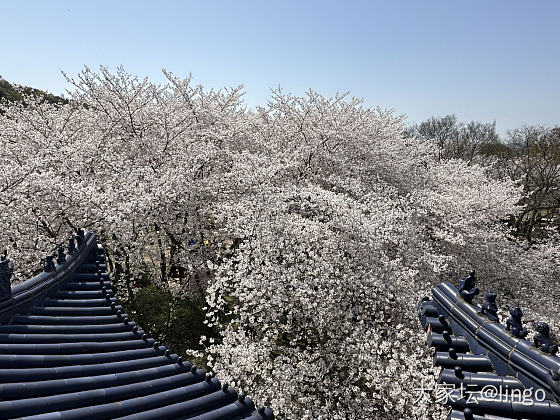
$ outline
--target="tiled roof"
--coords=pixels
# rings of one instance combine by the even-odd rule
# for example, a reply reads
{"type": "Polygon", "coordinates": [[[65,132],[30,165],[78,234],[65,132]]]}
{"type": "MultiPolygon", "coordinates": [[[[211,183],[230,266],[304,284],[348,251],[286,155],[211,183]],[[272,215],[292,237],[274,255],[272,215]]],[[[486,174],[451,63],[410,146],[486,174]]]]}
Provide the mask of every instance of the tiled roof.
{"type": "MultiPolygon", "coordinates": [[[[166,419],[273,419],[271,409],[261,407],[257,409],[249,397],[239,394],[231,387],[192,365],[150,337],[126,315],[114,294],[110,278],[106,271],[104,251],[95,234],[81,233],[78,237],[77,250],[72,239],[69,244],[68,255],[61,249],[56,265],[50,257],[43,273],[21,284],[15,286],[0,296],[0,419],[22,418],[29,419],[125,419],[129,420],[166,419]]],[[[0,283],[9,279],[7,261],[3,261],[0,271],[0,283]]]]}
{"type": "Polygon", "coordinates": [[[560,377],[558,373],[560,368],[560,358],[556,357],[557,346],[553,344],[548,335],[548,326],[544,323],[537,323],[538,330],[533,342],[526,340],[527,330],[522,327],[522,312],[518,307],[510,310],[511,317],[506,321],[506,326],[500,324],[497,314],[496,295],[492,292],[488,292],[481,307],[471,303],[479,291],[475,286],[476,276],[472,273],[461,281],[459,289],[449,282],[441,283],[432,289],[433,301],[426,297],[419,302],[418,313],[422,325],[427,334],[428,346],[435,348],[434,365],[442,368],[437,384],[444,386],[447,397],[440,401],[451,407],[448,419],[456,420],[471,419],[560,419],[560,377]]]}

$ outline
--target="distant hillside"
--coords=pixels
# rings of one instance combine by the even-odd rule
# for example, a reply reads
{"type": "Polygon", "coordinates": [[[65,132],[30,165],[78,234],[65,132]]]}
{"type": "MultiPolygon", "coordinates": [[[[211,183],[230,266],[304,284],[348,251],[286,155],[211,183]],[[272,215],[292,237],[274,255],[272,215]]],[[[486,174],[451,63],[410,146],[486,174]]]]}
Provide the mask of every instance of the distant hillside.
{"type": "MultiPolygon", "coordinates": [[[[23,98],[19,91],[15,87],[15,86],[0,77],[0,100],[5,99],[12,102],[18,101],[22,101],[23,98]]],[[[24,86],[23,89],[26,94],[34,94],[38,96],[43,97],[47,102],[52,103],[68,103],[68,100],[63,98],[38,89],[24,86]]]]}

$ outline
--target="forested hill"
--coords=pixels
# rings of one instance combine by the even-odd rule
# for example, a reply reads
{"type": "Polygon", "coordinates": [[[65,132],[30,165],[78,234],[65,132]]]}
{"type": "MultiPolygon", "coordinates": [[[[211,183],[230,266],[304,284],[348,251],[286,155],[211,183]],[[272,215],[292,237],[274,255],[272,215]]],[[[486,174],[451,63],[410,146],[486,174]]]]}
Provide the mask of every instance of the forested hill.
{"type": "MultiPolygon", "coordinates": [[[[0,101],[4,99],[4,98],[11,102],[19,101],[23,100],[22,94],[19,91],[14,85],[0,77],[0,101]]],[[[41,90],[35,88],[24,86],[23,90],[27,95],[32,93],[36,95],[44,98],[47,102],[52,103],[66,103],[69,101],[63,98],[41,90]]]]}

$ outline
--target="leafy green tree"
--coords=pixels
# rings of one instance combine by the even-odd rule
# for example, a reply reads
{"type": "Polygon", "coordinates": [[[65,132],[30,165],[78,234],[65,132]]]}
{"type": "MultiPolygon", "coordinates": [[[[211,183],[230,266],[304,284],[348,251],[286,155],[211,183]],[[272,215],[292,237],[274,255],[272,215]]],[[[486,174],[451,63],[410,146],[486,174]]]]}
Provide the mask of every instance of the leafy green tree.
{"type": "Polygon", "coordinates": [[[128,313],[146,332],[150,336],[163,343],[184,356],[187,349],[202,349],[199,342],[201,336],[209,337],[217,337],[216,331],[205,323],[204,302],[200,295],[186,296],[175,296],[169,291],[163,290],[150,283],[145,287],[139,287],[132,300],[122,303],[128,313]]]}
{"type": "Polygon", "coordinates": [[[45,101],[52,104],[64,104],[68,103],[68,100],[62,97],[37,89],[31,87],[14,85],[0,77],[0,101],[5,100],[9,102],[24,102],[24,95],[34,95],[41,98],[45,101]]]}

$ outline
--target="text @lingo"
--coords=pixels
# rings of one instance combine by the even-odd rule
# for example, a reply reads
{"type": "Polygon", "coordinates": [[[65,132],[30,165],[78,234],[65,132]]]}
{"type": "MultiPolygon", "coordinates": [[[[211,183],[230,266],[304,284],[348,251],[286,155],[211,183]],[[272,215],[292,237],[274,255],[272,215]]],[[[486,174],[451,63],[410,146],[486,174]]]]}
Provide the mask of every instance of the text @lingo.
{"type": "Polygon", "coordinates": [[[467,404],[472,403],[477,404],[481,401],[506,402],[517,402],[529,407],[536,402],[542,402],[546,400],[546,394],[544,390],[539,388],[536,389],[532,388],[516,389],[501,385],[499,386],[487,385],[479,389],[462,383],[457,388],[452,384],[441,383],[431,387],[426,387],[422,378],[421,387],[414,390],[419,393],[415,401],[416,404],[426,398],[431,402],[436,402],[442,404],[447,404],[461,400],[465,400],[467,404]]]}

